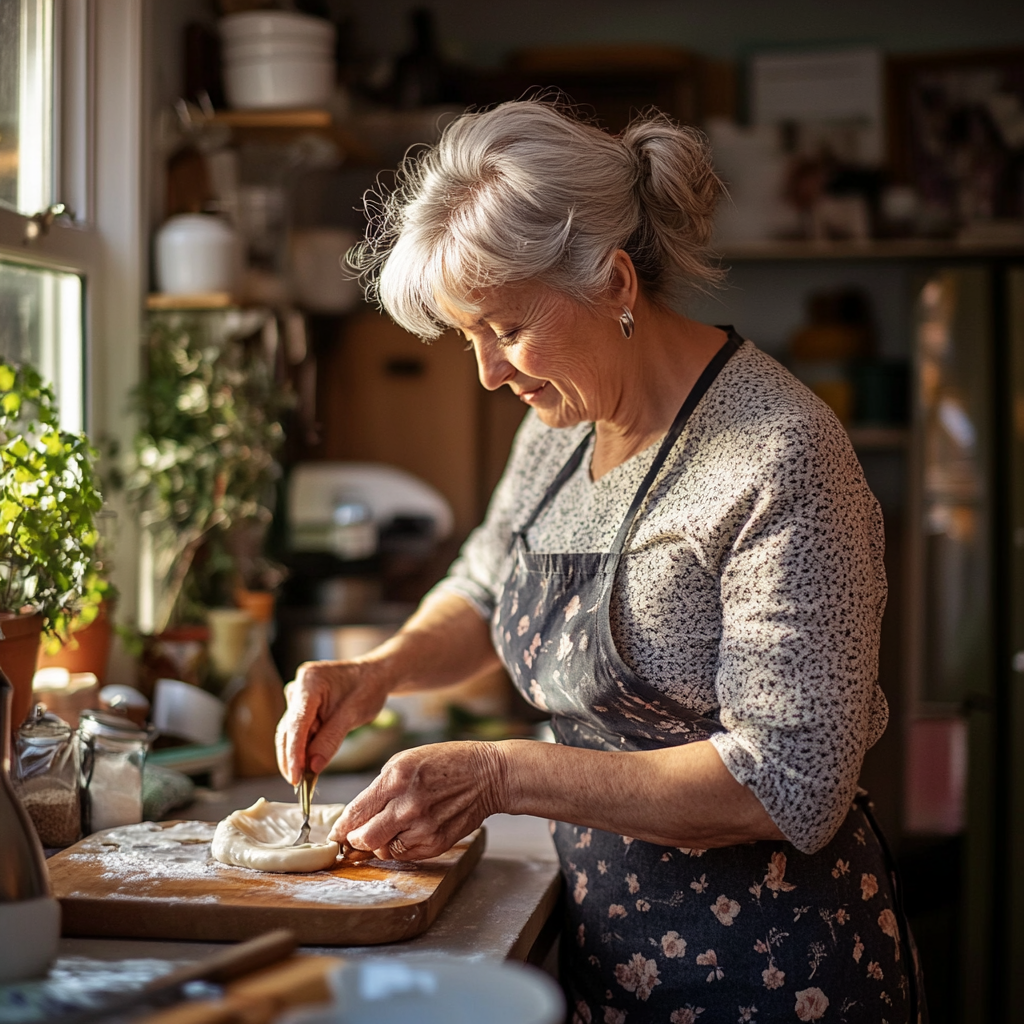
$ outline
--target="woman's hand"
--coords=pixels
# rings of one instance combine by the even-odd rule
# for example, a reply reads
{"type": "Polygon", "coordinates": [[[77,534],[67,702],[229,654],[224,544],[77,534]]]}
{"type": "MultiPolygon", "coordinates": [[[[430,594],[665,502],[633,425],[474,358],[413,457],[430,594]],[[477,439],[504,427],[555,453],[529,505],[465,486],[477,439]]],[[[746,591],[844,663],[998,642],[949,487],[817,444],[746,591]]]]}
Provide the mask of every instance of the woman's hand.
{"type": "Polygon", "coordinates": [[[506,786],[504,761],[494,744],[479,742],[443,742],[399,752],[386,763],[376,781],[350,802],[332,829],[330,838],[340,842],[347,841],[357,849],[372,850],[382,860],[421,860],[442,854],[480,825],[486,817],[504,808],[506,786]]]}
{"type": "Polygon", "coordinates": [[[286,780],[295,786],[307,768],[315,773],[321,772],[350,731],[373,720],[383,707],[388,691],[379,664],[370,662],[352,661],[348,662],[308,662],[301,665],[294,680],[285,687],[287,710],[277,726],[276,743],[279,770],[286,780]]]}

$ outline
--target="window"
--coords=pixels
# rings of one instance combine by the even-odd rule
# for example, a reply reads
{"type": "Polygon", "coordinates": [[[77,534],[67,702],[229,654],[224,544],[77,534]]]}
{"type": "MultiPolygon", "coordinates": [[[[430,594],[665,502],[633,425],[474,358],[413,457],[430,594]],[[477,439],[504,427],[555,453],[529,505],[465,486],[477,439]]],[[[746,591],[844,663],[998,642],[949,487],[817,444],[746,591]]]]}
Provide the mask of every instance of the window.
{"type": "Polygon", "coordinates": [[[0,203],[26,214],[33,214],[53,202],[54,90],[53,0],[0,0],[0,203]]]}
{"type": "Polygon", "coordinates": [[[88,40],[88,5],[81,0],[0,0],[0,357],[33,364],[55,388],[65,428],[80,430],[86,426],[85,376],[86,296],[98,240],[87,224],[88,209],[80,209],[72,223],[71,198],[85,199],[81,183],[87,179],[86,148],[82,142],[82,112],[87,109],[87,61],[82,59],[88,40]],[[55,217],[61,201],[68,203],[68,214],[55,217]]]}

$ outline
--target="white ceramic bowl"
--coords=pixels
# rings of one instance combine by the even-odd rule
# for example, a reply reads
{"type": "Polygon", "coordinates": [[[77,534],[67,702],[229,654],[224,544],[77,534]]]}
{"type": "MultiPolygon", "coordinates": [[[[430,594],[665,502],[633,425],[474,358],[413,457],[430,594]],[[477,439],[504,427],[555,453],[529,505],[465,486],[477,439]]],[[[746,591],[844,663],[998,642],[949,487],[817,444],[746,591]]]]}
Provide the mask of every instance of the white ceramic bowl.
{"type": "Polygon", "coordinates": [[[238,41],[256,38],[280,38],[290,37],[325,42],[333,48],[336,34],[335,26],[327,20],[297,13],[281,11],[249,11],[225,16],[219,23],[221,38],[228,45],[238,41]]]}
{"type": "Polygon", "coordinates": [[[240,249],[237,236],[227,223],[215,216],[204,214],[183,214],[169,218],[157,233],[155,241],[155,264],[157,287],[162,292],[170,294],[190,294],[208,292],[233,292],[237,285],[240,267],[240,249]]]}
{"type": "Polygon", "coordinates": [[[226,709],[224,703],[209,693],[192,684],[183,681],[170,679],[158,679],[155,687],[152,711],[152,723],[160,732],[196,743],[208,745],[216,743],[220,739],[226,709]]]}
{"type": "Polygon", "coordinates": [[[331,59],[333,55],[333,47],[329,41],[323,43],[292,37],[284,37],[279,39],[265,38],[256,38],[225,45],[222,52],[223,62],[227,65],[258,60],[280,59],[290,57],[294,59],[331,59]]]}
{"type": "Polygon", "coordinates": [[[488,1024],[561,1024],[564,1016],[564,998],[551,977],[536,969],[516,964],[456,958],[420,958],[395,956],[348,962],[328,976],[334,999],[332,1004],[291,1013],[281,1018],[280,1024],[468,1024],[477,1024],[484,1019],[488,1024]]]}
{"type": "Polygon", "coordinates": [[[227,64],[224,68],[224,82],[228,102],[233,108],[248,109],[264,109],[315,106],[326,104],[332,95],[335,77],[335,67],[332,60],[282,59],[227,64]]]}

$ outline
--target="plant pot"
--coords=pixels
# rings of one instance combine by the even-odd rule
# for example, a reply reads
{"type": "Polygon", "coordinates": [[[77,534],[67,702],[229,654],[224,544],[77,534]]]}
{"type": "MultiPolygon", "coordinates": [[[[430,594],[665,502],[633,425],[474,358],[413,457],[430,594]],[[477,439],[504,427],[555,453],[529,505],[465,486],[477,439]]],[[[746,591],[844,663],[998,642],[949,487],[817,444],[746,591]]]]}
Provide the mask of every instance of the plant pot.
{"type": "Polygon", "coordinates": [[[8,612],[0,612],[0,625],[4,638],[0,643],[0,668],[14,687],[10,719],[10,733],[14,733],[24,720],[32,705],[32,689],[42,626],[42,617],[39,613],[23,614],[8,612]]]}
{"type": "Polygon", "coordinates": [[[66,668],[69,673],[91,673],[96,676],[100,686],[104,685],[113,637],[112,612],[114,607],[104,600],[101,604],[96,618],[86,626],[72,630],[72,640],[50,655],[40,645],[36,665],[37,669],[52,667],[66,668]]]}

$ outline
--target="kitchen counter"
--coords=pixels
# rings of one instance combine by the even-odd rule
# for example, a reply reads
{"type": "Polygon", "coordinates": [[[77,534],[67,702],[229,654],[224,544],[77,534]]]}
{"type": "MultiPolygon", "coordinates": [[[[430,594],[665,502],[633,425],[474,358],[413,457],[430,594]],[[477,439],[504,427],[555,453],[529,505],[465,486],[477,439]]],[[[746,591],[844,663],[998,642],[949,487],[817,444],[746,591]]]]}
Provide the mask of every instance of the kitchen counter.
{"type": "MultiPolygon", "coordinates": [[[[386,946],[350,947],[303,947],[303,952],[348,957],[378,956],[391,949],[405,956],[450,955],[486,959],[516,959],[539,963],[547,956],[555,936],[554,912],[559,894],[559,870],[546,820],[524,816],[496,815],[486,820],[487,845],[482,859],[424,934],[408,941],[386,946]]],[[[102,976],[105,991],[133,988],[180,965],[197,961],[223,948],[222,944],[132,939],[63,938],[52,977],[74,977],[88,984],[90,975],[102,976]]],[[[218,821],[231,811],[249,805],[262,795],[269,800],[294,800],[291,788],[280,777],[240,781],[220,793],[203,793],[197,801],[169,816],[178,819],[218,821]]],[[[324,802],[345,802],[368,784],[371,775],[321,776],[316,797],[324,802]]],[[[0,1021],[5,1020],[0,999],[0,1021]]]]}

